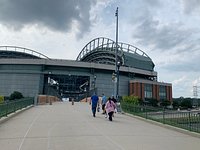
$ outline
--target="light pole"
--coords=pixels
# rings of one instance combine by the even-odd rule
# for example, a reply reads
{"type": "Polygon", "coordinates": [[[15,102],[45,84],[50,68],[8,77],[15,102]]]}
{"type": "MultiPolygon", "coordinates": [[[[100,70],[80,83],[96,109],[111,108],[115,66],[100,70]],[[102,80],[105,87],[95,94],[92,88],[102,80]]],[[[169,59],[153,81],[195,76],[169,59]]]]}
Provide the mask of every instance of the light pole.
{"type": "Polygon", "coordinates": [[[115,15],[116,17],[116,41],[115,54],[115,74],[117,72],[117,68],[118,56],[117,57],[118,53],[118,7],[117,7],[115,15]]]}
{"type": "Polygon", "coordinates": [[[47,94],[49,95],[50,94],[50,90],[49,90],[51,82],[51,78],[50,77],[52,72],[48,72],[48,81],[47,94]]]}
{"type": "Polygon", "coordinates": [[[96,78],[97,78],[95,74],[94,77],[94,91],[96,95],[96,88],[95,90],[96,86],[96,78]]]}
{"type": "MultiPolygon", "coordinates": [[[[117,7],[115,15],[116,17],[116,40],[115,55],[115,73],[116,75],[119,69],[118,68],[118,7],[117,7]]],[[[115,85],[115,97],[117,101],[118,99],[118,77],[117,79],[117,83],[115,85]]]]}
{"type": "Polygon", "coordinates": [[[51,97],[50,99],[49,97],[50,92],[51,78],[50,79],[51,72],[48,72],[48,85],[47,89],[48,99],[49,104],[52,105],[51,97]]]}
{"type": "Polygon", "coordinates": [[[85,100],[87,103],[87,90],[85,86],[84,90],[85,94],[85,100]]]}
{"type": "Polygon", "coordinates": [[[84,88],[84,89],[86,100],[87,103],[87,95],[88,97],[87,91],[88,81],[87,81],[84,88]]]}
{"type": "Polygon", "coordinates": [[[117,103],[119,99],[119,69],[121,64],[118,60],[117,65],[117,84],[116,97],[117,103]]]}

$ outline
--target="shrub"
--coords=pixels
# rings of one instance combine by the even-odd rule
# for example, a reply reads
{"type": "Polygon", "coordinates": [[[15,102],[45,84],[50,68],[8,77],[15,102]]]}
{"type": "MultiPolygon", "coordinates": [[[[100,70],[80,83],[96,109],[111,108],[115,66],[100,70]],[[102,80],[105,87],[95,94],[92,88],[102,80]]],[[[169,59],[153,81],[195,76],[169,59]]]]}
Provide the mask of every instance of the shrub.
{"type": "Polygon", "coordinates": [[[19,99],[23,98],[23,97],[22,93],[18,92],[19,91],[15,91],[10,95],[9,99],[12,100],[19,99]]]}
{"type": "Polygon", "coordinates": [[[169,100],[163,100],[161,103],[162,106],[166,107],[172,104],[171,103],[169,100]]]}
{"type": "Polygon", "coordinates": [[[0,104],[3,103],[4,103],[4,96],[0,96],[0,104]]]}
{"type": "Polygon", "coordinates": [[[173,108],[177,109],[179,107],[179,103],[177,101],[173,101],[172,106],[173,104],[173,108]]]}
{"type": "Polygon", "coordinates": [[[139,98],[136,96],[123,96],[122,98],[122,102],[129,103],[130,104],[139,105],[139,98]]]}
{"type": "Polygon", "coordinates": [[[157,107],[158,105],[158,100],[153,98],[146,98],[145,101],[149,103],[148,104],[154,107],[157,107]]]}

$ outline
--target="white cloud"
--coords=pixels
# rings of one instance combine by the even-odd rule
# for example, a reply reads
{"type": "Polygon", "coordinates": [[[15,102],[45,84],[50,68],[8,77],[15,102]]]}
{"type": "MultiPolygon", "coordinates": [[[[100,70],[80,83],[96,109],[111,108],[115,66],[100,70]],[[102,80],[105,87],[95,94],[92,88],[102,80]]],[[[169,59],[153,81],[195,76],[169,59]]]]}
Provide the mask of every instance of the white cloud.
{"type": "Polygon", "coordinates": [[[199,14],[200,10],[200,1],[198,0],[181,0],[183,7],[184,13],[188,14],[195,13],[199,14]]]}
{"type": "Polygon", "coordinates": [[[200,86],[200,76],[192,82],[193,86],[200,86]]]}
{"type": "Polygon", "coordinates": [[[183,76],[173,81],[172,82],[174,86],[175,86],[179,84],[183,84],[183,82],[185,82],[187,77],[185,76],[183,76]]]}
{"type": "Polygon", "coordinates": [[[175,79],[176,80],[172,81],[173,89],[177,92],[173,93],[174,98],[175,97],[181,97],[179,96],[187,97],[191,97],[193,96],[193,92],[192,79],[189,78],[188,73],[187,75],[181,76],[182,77],[175,79]]]}

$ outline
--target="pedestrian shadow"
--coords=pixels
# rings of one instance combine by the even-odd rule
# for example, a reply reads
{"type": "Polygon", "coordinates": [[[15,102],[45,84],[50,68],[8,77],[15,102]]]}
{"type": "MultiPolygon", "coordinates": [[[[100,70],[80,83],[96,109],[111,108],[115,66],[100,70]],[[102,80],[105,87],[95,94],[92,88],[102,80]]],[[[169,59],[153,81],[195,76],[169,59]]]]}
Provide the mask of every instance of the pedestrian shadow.
{"type": "Polygon", "coordinates": [[[98,114],[97,112],[96,117],[93,117],[91,113],[90,117],[91,119],[95,119],[95,120],[99,122],[97,123],[101,123],[102,122],[103,123],[108,122],[119,123],[123,121],[121,121],[123,117],[121,114],[113,114],[116,116],[114,116],[112,121],[109,121],[108,117],[106,118],[105,119],[105,115],[101,114],[98,114]]]}

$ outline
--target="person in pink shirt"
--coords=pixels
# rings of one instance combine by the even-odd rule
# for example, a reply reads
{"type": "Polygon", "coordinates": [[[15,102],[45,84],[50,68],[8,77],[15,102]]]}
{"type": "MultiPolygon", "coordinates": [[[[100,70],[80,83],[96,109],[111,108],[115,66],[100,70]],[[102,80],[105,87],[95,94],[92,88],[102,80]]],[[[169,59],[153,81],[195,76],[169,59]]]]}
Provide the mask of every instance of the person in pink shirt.
{"type": "Polygon", "coordinates": [[[112,117],[116,107],[116,104],[112,101],[110,97],[109,96],[107,103],[106,101],[106,105],[105,108],[108,115],[109,116],[109,120],[112,121],[112,117]]]}

